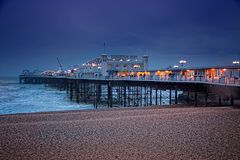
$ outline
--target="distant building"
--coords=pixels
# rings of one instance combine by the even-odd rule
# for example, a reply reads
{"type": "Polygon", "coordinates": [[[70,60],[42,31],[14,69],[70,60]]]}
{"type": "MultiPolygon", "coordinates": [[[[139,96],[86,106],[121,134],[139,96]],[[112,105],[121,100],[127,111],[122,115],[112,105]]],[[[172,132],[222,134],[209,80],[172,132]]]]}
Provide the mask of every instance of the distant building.
{"type": "Polygon", "coordinates": [[[101,56],[87,62],[82,65],[79,70],[78,77],[88,78],[91,77],[113,77],[111,78],[130,76],[136,76],[136,72],[143,72],[148,70],[148,56],[146,55],[142,56],[122,55],[113,55],[109,56],[105,54],[102,54],[101,56]]]}

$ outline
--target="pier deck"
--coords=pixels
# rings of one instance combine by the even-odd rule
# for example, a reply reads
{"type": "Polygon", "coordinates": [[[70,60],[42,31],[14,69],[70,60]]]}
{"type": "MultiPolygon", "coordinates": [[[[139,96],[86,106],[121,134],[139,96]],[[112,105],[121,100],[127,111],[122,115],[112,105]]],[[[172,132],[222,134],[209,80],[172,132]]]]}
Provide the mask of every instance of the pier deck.
{"type": "Polygon", "coordinates": [[[210,106],[233,105],[240,100],[240,85],[222,84],[218,84],[206,82],[201,82],[171,81],[142,80],[129,80],[107,79],[106,80],[100,79],[82,79],[62,77],[52,77],[32,76],[28,76],[20,75],[20,83],[33,84],[45,84],[46,86],[50,86],[58,88],[60,90],[65,90],[69,96],[70,99],[75,101],[78,103],[80,102],[93,104],[95,108],[103,106],[113,107],[116,106],[130,107],[131,106],[150,106],[154,105],[175,104],[185,104],[197,106],[210,106]],[[164,101],[164,95],[167,96],[168,102],[164,101]]]}

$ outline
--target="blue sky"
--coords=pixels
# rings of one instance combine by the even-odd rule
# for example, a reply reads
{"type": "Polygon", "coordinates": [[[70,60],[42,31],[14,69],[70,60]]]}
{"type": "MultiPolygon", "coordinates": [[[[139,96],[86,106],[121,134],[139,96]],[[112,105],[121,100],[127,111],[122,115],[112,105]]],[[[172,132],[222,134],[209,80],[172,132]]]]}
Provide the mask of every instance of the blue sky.
{"type": "Polygon", "coordinates": [[[106,50],[107,54],[123,54],[142,55],[146,52],[150,58],[150,68],[161,68],[177,64],[180,59],[187,59],[187,66],[229,65],[234,60],[240,60],[240,0],[122,0],[38,0],[0,0],[0,76],[17,75],[23,69],[58,69],[57,56],[65,67],[71,66],[75,64],[81,64],[85,61],[99,55],[103,52],[103,45],[106,41],[106,50]]]}

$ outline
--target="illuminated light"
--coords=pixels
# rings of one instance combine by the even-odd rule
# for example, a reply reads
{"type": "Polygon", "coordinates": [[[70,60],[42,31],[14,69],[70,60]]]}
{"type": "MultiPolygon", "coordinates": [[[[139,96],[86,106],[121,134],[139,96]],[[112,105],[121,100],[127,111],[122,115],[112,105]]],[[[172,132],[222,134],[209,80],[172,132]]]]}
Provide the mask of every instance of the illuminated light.
{"type": "Polygon", "coordinates": [[[87,65],[85,64],[85,63],[81,65],[83,66],[87,65]]]}
{"type": "Polygon", "coordinates": [[[232,63],[236,65],[239,64],[240,64],[240,62],[238,61],[233,61],[232,63]]]}
{"type": "Polygon", "coordinates": [[[164,72],[169,73],[169,71],[167,70],[164,72]]]}
{"type": "Polygon", "coordinates": [[[97,66],[97,64],[93,63],[92,64],[93,67],[97,66]]]}
{"type": "Polygon", "coordinates": [[[132,75],[136,74],[134,72],[130,72],[130,75],[134,76],[132,75]]]}
{"type": "Polygon", "coordinates": [[[224,68],[223,71],[224,71],[228,70],[224,68]]]}
{"type": "Polygon", "coordinates": [[[98,69],[101,69],[103,67],[98,67],[98,69]]]}
{"type": "Polygon", "coordinates": [[[140,68],[140,65],[137,64],[132,67],[136,68],[140,68]]]}
{"type": "Polygon", "coordinates": [[[216,69],[213,68],[210,70],[214,71],[216,69]]]}
{"type": "Polygon", "coordinates": [[[130,61],[130,59],[126,60],[129,61],[130,61]]]}
{"type": "Polygon", "coordinates": [[[187,70],[187,72],[190,72],[190,70],[187,70]]]}
{"type": "Polygon", "coordinates": [[[175,68],[179,68],[179,66],[177,65],[172,66],[175,68]]]}
{"type": "Polygon", "coordinates": [[[123,61],[121,58],[120,61],[123,61]]]}
{"type": "Polygon", "coordinates": [[[179,63],[182,64],[186,64],[188,62],[185,60],[180,60],[179,63]]]}
{"type": "Polygon", "coordinates": [[[161,74],[161,72],[160,71],[156,71],[155,74],[156,76],[160,76],[161,74]]]}

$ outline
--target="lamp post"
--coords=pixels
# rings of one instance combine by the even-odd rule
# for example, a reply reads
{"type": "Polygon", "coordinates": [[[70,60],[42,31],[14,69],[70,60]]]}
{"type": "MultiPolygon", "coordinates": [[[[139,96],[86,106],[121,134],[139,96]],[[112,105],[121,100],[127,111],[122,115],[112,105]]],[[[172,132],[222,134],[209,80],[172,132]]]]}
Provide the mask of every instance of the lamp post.
{"type": "Polygon", "coordinates": [[[185,60],[180,60],[179,62],[183,68],[183,65],[187,63],[187,61],[185,60]]]}
{"type": "Polygon", "coordinates": [[[240,63],[239,61],[233,61],[232,63],[235,65],[239,65],[240,63]]]}
{"type": "Polygon", "coordinates": [[[183,65],[187,63],[187,61],[185,60],[181,60],[179,62],[181,65],[182,72],[181,70],[182,74],[181,72],[182,75],[181,76],[182,79],[183,73],[183,65]]]}
{"type": "MultiPolygon", "coordinates": [[[[240,61],[233,61],[232,63],[236,66],[238,66],[240,63],[240,61]]],[[[238,68],[239,72],[238,70],[239,74],[238,72],[238,78],[236,78],[237,79],[239,79],[240,77],[240,70],[238,68]]],[[[235,84],[235,76],[234,78],[234,84],[235,84]]]]}

